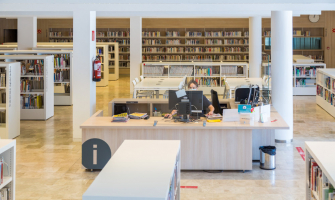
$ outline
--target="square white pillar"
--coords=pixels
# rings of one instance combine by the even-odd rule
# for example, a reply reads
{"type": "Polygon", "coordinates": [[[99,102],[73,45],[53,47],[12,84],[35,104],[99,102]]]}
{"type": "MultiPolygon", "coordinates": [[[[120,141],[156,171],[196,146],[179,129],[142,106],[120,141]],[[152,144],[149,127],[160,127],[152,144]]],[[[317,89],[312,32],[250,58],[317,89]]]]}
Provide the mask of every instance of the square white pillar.
{"type": "Polygon", "coordinates": [[[18,50],[30,50],[35,47],[36,47],[37,43],[37,17],[18,17],[17,24],[17,30],[18,34],[17,36],[18,46],[18,50]]]}
{"type": "Polygon", "coordinates": [[[96,57],[96,11],[73,11],[73,51],[75,52],[73,58],[73,68],[71,73],[73,73],[72,79],[73,103],[73,138],[82,138],[81,132],[80,125],[84,122],[95,113],[96,109],[96,84],[93,80],[92,74],[93,72],[93,61],[96,57]]]}
{"type": "Polygon", "coordinates": [[[271,83],[272,91],[272,103],[274,107],[283,118],[290,128],[287,130],[275,130],[275,136],[276,142],[283,143],[290,143],[293,139],[293,86],[292,88],[293,80],[292,70],[293,58],[293,49],[292,45],[293,31],[293,26],[292,11],[272,11],[271,14],[271,67],[272,85],[271,83]]]}
{"type": "Polygon", "coordinates": [[[137,77],[138,79],[140,76],[140,66],[142,62],[142,17],[134,16],[136,17],[130,17],[130,92],[132,95],[133,91],[133,85],[132,81],[137,77]]]}
{"type": "Polygon", "coordinates": [[[262,53],[262,18],[259,16],[249,17],[249,77],[254,78],[260,78],[261,76],[262,53]]]}

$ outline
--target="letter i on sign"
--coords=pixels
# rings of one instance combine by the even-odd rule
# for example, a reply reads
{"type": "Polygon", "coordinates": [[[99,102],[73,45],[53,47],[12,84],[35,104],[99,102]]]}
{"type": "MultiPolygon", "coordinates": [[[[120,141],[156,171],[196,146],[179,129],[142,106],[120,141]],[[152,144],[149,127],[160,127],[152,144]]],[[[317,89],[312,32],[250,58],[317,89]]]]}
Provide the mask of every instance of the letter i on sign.
{"type": "Polygon", "coordinates": [[[93,147],[93,164],[96,165],[97,165],[97,144],[94,144],[93,147]]]}

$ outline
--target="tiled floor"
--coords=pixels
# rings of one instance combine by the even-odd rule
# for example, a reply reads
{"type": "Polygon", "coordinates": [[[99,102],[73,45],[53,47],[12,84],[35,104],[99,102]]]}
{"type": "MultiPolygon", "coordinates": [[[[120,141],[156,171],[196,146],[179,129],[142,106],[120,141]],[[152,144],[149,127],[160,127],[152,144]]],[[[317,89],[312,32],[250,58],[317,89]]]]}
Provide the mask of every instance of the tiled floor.
{"type": "MultiPolygon", "coordinates": [[[[304,146],[304,141],[315,140],[335,140],[335,119],[315,104],[315,97],[309,96],[307,97],[294,97],[294,143],[289,145],[282,144],[277,146],[277,170],[260,170],[258,163],[254,163],[253,170],[245,173],[238,171],[231,171],[220,173],[210,173],[199,171],[188,171],[182,172],[181,186],[198,186],[198,189],[181,189],[181,200],[196,200],[200,199],[207,200],[261,199],[272,200],[305,199],[305,164],[295,148],[296,146],[304,146]]],[[[17,165],[16,200],[30,199],[39,200],[62,200],[79,199],[92,182],[99,172],[87,172],[81,168],[81,142],[72,140],[72,107],[66,106],[55,106],[55,117],[45,121],[21,121],[21,134],[17,139],[17,165]]],[[[131,96],[129,92],[129,78],[121,77],[119,81],[110,82],[110,87],[97,87],[97,109],[102,109],[107,115],[107,103],[114,98],[121,97],[127,98],[131,96]]]]}

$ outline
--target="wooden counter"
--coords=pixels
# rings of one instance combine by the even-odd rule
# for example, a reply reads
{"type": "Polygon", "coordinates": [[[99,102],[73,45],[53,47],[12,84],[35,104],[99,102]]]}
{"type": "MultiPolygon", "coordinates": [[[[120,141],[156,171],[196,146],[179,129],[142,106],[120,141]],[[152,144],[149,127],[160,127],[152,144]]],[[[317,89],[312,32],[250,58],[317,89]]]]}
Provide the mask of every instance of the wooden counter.
{"type": "Polygon", "coordinates": [[[241,124],[238,122],[229,122],[207,123],[204,128],[202,122],[196,123],[184,123],[176,122],[158,117],[152,117],[147,120],[130,120],[125,123],[111,123],[112,117],[102,117],[102,111],[99,111],[81,125],[82,131],[82,143],[93,138],[98,138],[104,140],[109,146],[113,155],[124,140],[181,140],[181,170],[252,170],[252,160],[259,160],[259,146],[266,145],[274,145],[274,129],[288,129],[289,127],[276,110],[272,107],[271,116],[271,120],[278,120],[274,122],[261,123],[255,122],[254,125],[241,124]],[[158,121],[157,125],[153,126],[154,120],[158,121]]]}

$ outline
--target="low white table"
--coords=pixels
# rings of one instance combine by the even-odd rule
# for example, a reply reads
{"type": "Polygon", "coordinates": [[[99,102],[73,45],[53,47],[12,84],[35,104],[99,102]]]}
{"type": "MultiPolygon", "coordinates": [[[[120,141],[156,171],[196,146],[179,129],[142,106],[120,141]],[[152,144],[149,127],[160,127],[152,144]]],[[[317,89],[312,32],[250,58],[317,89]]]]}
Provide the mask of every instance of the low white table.
{"type": "Polygon", "coordinates": [[[235,98],[232,95],[232,90],[233,92],[236,88],[237,87],[243,85],[255,84],[258,85],[260,90],[267,89],[271,90],[271,86],[269,87],[263,87],[263,79],[261,78],[227,78],[226,80],[227,86],[226,84],[226,88],[229,92],[230,98],[235,98]]]}
{"type": "Polygon", "coordinates": [[[125,140],[92,183],[82,197],[83,200],[166,200],[168,196],[171,183],[173,189],[172,193],[177,195],[173,199],[180,200],[180,141],[174,140],[125,140]],[[176,172],[177,176],[174,176],[176,172]]]}
{"type": "Polygon", "coordinates": [[[180,83],[185,79],[183,78],[146,78],[144,79],[134,87],[134,96],[132,97],[136,98],[136,94],[138,90],[152,90],[156,91],[156,98],[159,98],[159,90],[178,90],[180,83]]]}

